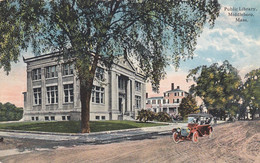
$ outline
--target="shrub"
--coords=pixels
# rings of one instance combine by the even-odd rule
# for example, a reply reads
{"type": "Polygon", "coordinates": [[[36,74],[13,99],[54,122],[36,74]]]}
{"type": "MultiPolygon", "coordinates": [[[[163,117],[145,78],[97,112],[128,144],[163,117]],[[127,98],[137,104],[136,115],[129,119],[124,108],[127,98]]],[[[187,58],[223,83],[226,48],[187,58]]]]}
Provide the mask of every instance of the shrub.
{"type": "Polygon", "coordinates": [[[139,111],[138,112],[137,120],[145,122],[149,121],[153,121],[155,117],[155,113],[149,110],[147,110],[141,109],[143,110],[139,111]]]}
{"type": "Polygon", "coordinates": [[[170,115],[165,112],[160,112],[156,114],[156,118],[154,118],[158,121],[163,122],[167,122],[171,121],[171,119],[170,115]]]}

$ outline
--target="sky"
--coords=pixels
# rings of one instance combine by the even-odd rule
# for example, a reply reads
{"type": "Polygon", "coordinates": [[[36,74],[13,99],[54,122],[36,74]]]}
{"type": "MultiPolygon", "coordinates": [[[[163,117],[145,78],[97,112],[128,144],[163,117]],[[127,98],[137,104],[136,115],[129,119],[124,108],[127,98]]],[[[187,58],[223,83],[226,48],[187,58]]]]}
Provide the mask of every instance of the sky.
{"type": "MultiPolygon", "coordinates": [[[[206,27],[203,30],[203,32],[198,39],[194,57],[193,60],[181,61],[178,71],[176,71],[173,65],[166,68],[167,75],[165,79],[160,82],[160,93],[158,94],[151,91],[151,85],[147,83],[146,89],[150,97],[158,96],[162,96],[163,92],[171,89],[171,83],[174,83],[175,87],[180,86],[181,89],[188,91],[190,85],[194,83],[192,81],[186,82],[186,77],[190,69],[203,65],[210,65],[213,63],[217,63],[222,64],[223,60],[228,60],[239,72],[242,79],[244,78],[245,74],[260,67],[260,0],[252,0],[248,1],[244,0],[219,0],[221,7],[220,15],[216,20],[214,28],[210,29],[206,27]],[[252,16],[236,17],[227,15],[232,11],[228,11],[230,8],[240,10],[238,9],[249,8],[255,8],[257,11],[233,11],[233,13],[241,13],[249,14],[252,16]],[[237,22],[236,18],[248,19],[246,22],[237,22]]],[[[26,65],[20,56],[20,62],[12,64],[12,69],[8,77],[2,69],[0,71],[0,103],[10,102],[20,107],[23,107],[23,95],[22,93],[26,91],[26,65]]],[[[21,56],[27,57],[33,57],[32,52],[22,52],[21,56]]]]}

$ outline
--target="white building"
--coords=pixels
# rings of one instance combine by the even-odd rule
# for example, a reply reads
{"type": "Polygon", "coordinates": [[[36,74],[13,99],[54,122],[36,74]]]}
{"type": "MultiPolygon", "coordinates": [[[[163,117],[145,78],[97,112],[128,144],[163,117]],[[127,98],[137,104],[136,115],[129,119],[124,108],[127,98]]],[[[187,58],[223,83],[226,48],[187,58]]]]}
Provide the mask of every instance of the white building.
{"type": "MultiPolygon", "coordinates": [[[[59,63],[58,60],[58,54],[53,53],[25,59],[24,62],[27,63],[27,92],[24,92],[24,113],[23,120],[28,121],[73,120],[80,120],[81,107],[79,81],[76,76],[75,70],[73,64],[69,64],[60,57],[59,63]]],[[[146,87],[144,77],[141,73],[137,72],[137,70],[129,60],[122,57],[117,64],[112,65],[112,68],[108,70],[100,67],[97,70],[96,77],[100,77],[105,79],[105,84],[101,84],[100,82],[94,81],[90,107],[90,120],[114,120],[123,119],[136,116],[137,110],[145,107],[145,97],[146,87]]]]}
{"type": "Polygon", "coordinates": [[[163,96],[155,97],[150,97],[149,99],[147,94],[146,101],[146,109],[156,112],[165,112],[169,114],[176,115],[180,114],[179,113],[179,107],[181,102],[183,98],[188,96],[188,92],[185,91],[180,89],[180,86],[177,86],[176,90],[174,87],[174,83],[171,83],[171,90],[167,91],[163,93],[163,96]]]}

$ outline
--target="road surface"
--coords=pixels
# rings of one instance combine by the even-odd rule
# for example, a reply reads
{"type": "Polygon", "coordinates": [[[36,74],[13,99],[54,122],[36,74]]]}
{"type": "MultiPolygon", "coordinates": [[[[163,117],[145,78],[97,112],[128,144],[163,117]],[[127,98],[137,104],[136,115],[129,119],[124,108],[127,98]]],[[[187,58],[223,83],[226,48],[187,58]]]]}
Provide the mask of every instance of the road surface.
{"type": "Polygon", "coordinates": [[[185,141],[178,144],[174,143],[169,135],[166,136],[152,137],[148,139],[131,141],[126,141],[108,144],[90,145],[83,145],[71,147],[61,147],[54,149],[49,149],[36,151],[15,155],[0,157],[1,162],[35,162],[39,163],[44,162],[111,162],[115,163],[128,162],[171,162],[175,163],[183,162],[187,163],[191,162],[206,163],[215,162],[220,163],[224,162],[233,163],[260,163],[260,120],[257,121],[239,121],[232,123],[223,124],[215,127],[213,137],[210,139],[207,137],[200,138],[198,143],[196,144],[190,141],[185,141]]]}

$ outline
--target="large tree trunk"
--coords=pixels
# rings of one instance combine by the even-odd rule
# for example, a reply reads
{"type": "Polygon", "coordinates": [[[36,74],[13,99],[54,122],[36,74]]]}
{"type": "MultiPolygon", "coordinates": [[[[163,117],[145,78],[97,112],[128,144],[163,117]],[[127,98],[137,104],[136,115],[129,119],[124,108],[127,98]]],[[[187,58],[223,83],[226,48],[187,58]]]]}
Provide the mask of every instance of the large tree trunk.
{"type": "Polygon", "coordinates": [[[82,84],[84,83],[80,84],[80,92],[81,108],[81,132],[84,133],[90,133],[90,102],[92,87],[93,84],[92,83],[90,89],[88,85],[91,85],[89,84],[82,84]]]}
{"type": "Polygon", "coordinates": [[[84,78],[85,74],[80,74],[82,78],[80,78],[80,91],[81,109],[81,132],[84,133],[90,133],[90,103],[92,91],[94,78],[95,78],[95,73],[97,66],[98,60],[98,56],[97,53],[94,57],[93,63],[92,63],[90,71],[86,70],[82,72],[89,74],[85,77],[84,78]]]}

